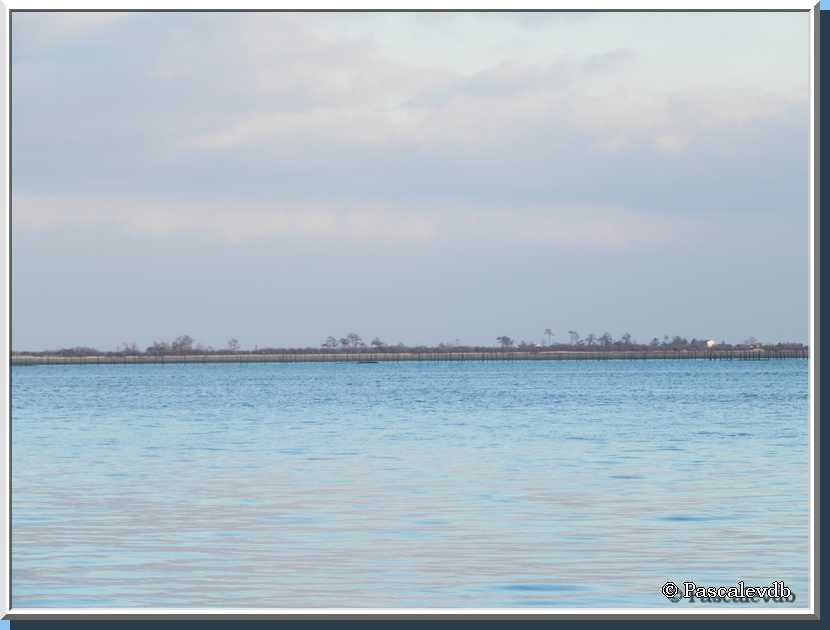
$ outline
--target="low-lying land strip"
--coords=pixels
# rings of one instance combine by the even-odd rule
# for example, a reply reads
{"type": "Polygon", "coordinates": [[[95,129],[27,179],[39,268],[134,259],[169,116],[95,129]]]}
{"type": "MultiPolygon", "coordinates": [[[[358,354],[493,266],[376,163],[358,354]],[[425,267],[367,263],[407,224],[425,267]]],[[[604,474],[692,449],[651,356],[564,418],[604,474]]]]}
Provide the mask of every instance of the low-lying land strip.
{"type": "Polygon", "coordinates": [[[364,363],[426,361],[504,361],[527,360],[623,360],[674,359],[719,360],[759,360],[785,358],[808,358],[808,348],[790,349],[755,348],[755,349],[687,350],[683,349],[625,350],[610,349],[606,350],[507,350],[495,349],[488,351],[353,351],[315,352],[291,351],[267,353],[257,352],[179,354],[158,355],[142,354],[135,355],[114,353],[84,356],[74,356],[14,353],[11,358],[12,365],[110,364],[220,363],[246,363],[349,362],[364,363]]]}

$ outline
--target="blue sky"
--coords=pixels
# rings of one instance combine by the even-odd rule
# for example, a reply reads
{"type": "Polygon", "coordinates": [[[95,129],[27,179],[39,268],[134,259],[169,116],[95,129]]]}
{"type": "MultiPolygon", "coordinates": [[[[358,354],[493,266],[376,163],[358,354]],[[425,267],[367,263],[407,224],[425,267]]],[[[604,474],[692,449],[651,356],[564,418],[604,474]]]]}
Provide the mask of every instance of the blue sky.
{"type": "Polygon", "coordinates": [[[673,334],[721,339],[806,340],[808,335],[808,16],[800,13],[414,14],[15,14],[13,18],[13,345],[18,350],[90,345],[105,349],[133,340],[141,346],[186,333],[217,348],[236,336],[244,346],[308,346],[351,331],[390,342],[490,344],[501,334],[537,342],[548,326],[564,341],[568,331],[630,333],[638,340],[673,334]]]}

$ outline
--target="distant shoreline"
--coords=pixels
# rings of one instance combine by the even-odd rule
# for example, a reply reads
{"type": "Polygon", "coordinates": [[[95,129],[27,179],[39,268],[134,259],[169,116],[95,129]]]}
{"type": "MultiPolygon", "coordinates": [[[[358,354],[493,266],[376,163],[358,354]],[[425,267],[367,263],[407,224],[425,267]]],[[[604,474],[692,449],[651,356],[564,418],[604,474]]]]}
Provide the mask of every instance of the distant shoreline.
{"type": "Polygon", "coordinates": [[[151,355],[101,355],[79,356],[41,355],[13,354],[11,358],[11,365],[122,364],[224,363],[331,363],[338,362],[361,363],[435,361],[599,360],[658,360],[677,359],[700,360],[760,360],[794,358],[809,358],[809,349],[758,349],[697,350],[544,350],[532,351],[510,350],[474,351],[429,351],[421,352],[373,351],[353,352],[307,353],[303,352],[151,355]]]}

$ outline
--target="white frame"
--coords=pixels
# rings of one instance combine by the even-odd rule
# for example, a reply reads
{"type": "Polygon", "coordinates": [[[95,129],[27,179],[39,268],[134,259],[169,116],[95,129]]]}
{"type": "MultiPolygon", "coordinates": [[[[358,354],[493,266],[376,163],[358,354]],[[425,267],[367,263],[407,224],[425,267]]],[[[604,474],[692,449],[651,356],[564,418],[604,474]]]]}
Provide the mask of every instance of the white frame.
{"type": "Polygon", "coordinates": [[[4,19],[2,38],[3,57],[4,115],[3,191],[5,218],[3,265],[3,334],[0,349],[4,362],[0,370],[2,381],[2,433],[4,440],[0,464],[0,474],[7,496],[1,507],[0,536],[6,543],[0,567],[0,615],[5,619],[32,619],[55,618],[73,619],[134,618],[234,618],[339,617],[344,618],[405,617],[572,618],[579,617],[706,618],[818,618],[819,576],[817,562],[816,459],[818,455],[818,415],[819,337],[816,325],[818,318],[818,224],[819,180],[816,171],[818,167],[818,43],[820,7],[814,0],[632,0],[624,4],[618,0],[525,0],[518,7],[505,0],[422,0],[416,4],[406,4],[400,0],[354,0],[346,7],[332,0],[242,0],[238,2],[215,0],[145,0],[141,2],[89,0],[12,0],[0,6],[4,19]],[[809,381],[810,385],[810,601],[807,607],[774,609],[608,608],[554,609],[550,608],[444,609],[414,608],[389,609],[167,608],[12,608],[10,598],[11,577],[10,572],[10,453],[9,392],[10,370],[10,264],[9,250],[10,228],[10,102],[11,70],[9,62],[10,11],[17,10],[160,10],[224,10],[230,10],[499,10],[503,11],[532,10],[628,11],[633,10],[691,11],[804,11],[810,13],[810,159],[809,163],[810,271],[809,381]]]}

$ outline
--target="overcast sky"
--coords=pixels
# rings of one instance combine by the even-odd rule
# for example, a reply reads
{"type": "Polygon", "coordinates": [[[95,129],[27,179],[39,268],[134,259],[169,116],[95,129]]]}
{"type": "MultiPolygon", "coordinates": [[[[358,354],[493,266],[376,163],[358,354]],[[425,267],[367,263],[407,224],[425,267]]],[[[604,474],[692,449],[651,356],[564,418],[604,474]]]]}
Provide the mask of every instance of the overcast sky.
{"type": "Polygon", "coordinates": [[[809,49],[807,13],[238,14],[180,13],[18,13],[13,14],[13,348],[19,350],[89,345],[108,350],[125,341],[144,345],[183,334],[221,348],[232,335],[245,347],[318,345],[328,336],[353,332],[391,342],[493,344],[500,334],[538,342],[548,326],[564,342],[568,331],[630,333],[639,341],[666,334],[737,340],[808,340],[808,230],[809,49]]]}

